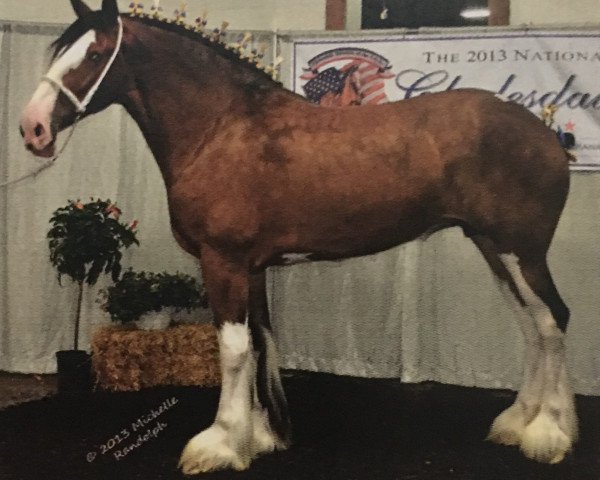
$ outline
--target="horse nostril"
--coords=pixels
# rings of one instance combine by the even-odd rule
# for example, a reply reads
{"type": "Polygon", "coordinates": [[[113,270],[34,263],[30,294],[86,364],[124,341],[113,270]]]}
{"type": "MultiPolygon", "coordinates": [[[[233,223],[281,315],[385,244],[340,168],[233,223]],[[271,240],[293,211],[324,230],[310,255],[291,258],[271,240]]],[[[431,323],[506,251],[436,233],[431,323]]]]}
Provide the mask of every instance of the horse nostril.
{"type": "Polygon", "coordinates": [[[44,127],[39,123],[38,123],[35,128],[34,132],[36,137],[40,137],[44,132],[44,127]]]}
{"type": "Polygon", "coordinates": [[[20,134],[24,139],[25,133],[25,132],[22,126],[20,124],[19,129],[20,134]]]}
{"type": "Polygon", "coordinates": [[[33,144],[29,143],[26,144],[26,149],[30,151],[33,151],[33,144]]]}

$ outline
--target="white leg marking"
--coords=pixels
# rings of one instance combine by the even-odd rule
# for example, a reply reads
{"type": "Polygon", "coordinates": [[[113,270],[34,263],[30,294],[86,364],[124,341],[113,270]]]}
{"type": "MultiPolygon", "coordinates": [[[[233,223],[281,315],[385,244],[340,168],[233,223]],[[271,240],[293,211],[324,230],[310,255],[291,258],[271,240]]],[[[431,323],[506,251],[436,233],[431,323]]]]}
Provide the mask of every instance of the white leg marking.
{"type": "Polygon", "coordinates": [[[522,405],[517,400],[515,403],[501,413],[493,422],[488,435],[486,439],[495,443],[505,445],[520,445],[527,423],[527,417],[522,405]]]}
{"type": "Polygon", "coordinates": [[[255,453],[253,449],[253,432],[254,424],[251,406],[252,387],[255,371],[248,324],[225,323],[219,333],[219,341],[222,377],[221,393],[217,415],[213,425],[191,439],[185,447],[179,464],[185,474],[192,474],[230,468],[237,470],[247,469],[255,453]]]}
{"type": "Polygon", "coordinates": [[[521,399],[523,411],[526,416],[528,406],[526,401],[535,399],[541,387],[541,402],[535,418],[526,424],[521,437],[521,449],[527,457],[545,463],[559,463],[571,449],[577,437],[577,419],[573,396],[567,375],[563,332],[558,328],[549,308],[533,291],[524,278],[516,256],[512,255],[501,255],[502,260],[507,267],[513,278],[532,318],[540,340],[541,352],[531,378],[526,378],[525,392],[521,399]]]}
{"type": "Polygon", "coordinates": [[[520,303],[506,284],[501,284],[501,288],[505,297],[511,304],[516,315],[525,339],[525,347],[523,384],[513,405],[500,414],[493,422],[488,436],[488,440],[505,445],[520,445],[525,428],[537,414],[542,400],[543,380],[543,353],[541,347],[541,338],[533,322],[533,318],[520,303]]]}
{"type": "Polygon", "coordinates": [[[253,433],[253,452],[254,456],[272,452],[276,449],[278,449],[278,441],[269,424],[268,413],[266,409],[261,408],[261,407],[257,397],[255,400],[255,406],[252,411],[253,433]]]}

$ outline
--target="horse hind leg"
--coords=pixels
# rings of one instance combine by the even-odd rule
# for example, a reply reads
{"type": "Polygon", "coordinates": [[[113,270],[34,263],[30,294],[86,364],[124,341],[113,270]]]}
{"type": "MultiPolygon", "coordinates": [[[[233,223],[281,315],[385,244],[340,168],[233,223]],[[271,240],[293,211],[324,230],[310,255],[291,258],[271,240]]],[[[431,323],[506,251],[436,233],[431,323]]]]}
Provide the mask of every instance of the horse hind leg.
{"type": "Polygon", "coordinates": [[[522,386],[514,403],[497,417],[491,427],[487,439],[496,443],[507,445],[520,445],[526,427],[538,413],[541,402],[543,386],[543,378],[541,368],[542,359],[541,338],[526,309],[517,287],[509,271],[503,262],[496,246],[489,238],[480,236],[473,236],[472,239],[483,255],[494,273],[504,297],[508,301],[517,317],[525,342],[525,348],[523,378],[522,386]]]}
{"type": "Polygon", "coordinates": [[[540,408],[536,416],[525,428],[520,445],[522,451],[529,458],[545,463],[559,463],[571,449],[578,436],[577,418],[573,393],[571,389],[566,366],[565,343],[565,333],[569,318],[569,311],[557,291],[549,271],[545,258],[533,258],[519,257],[513,254],[505,254],[500,257],[512,276],[526,308],[532,318],[540,339],[541,351],[540,365],[538,369],[542,387],[540,408]]]}
{"type": "Polygon", "coordinates": [[[573,399],[566,371],[564,348],[564,334],[569,314],[554,285],[544,257],[535,261],[522,259],[513,254],[501,254],[495,244],[486,237],[472,237],[499,280],[503,291],[513,306],[525,338],[525,349],[523,385],[514,403],[496,418],[490,430],[488,440],[507,445],[519,445],[526,456],[541,462],[550,463],[560,462],[577,439],[577,421],[573,399]]]}
{"type": "Polygon", "coordinates": [[[256,364],[256,381],[254,389],[253,418],[254,440],[254,447],[257,455],[276,450],[285,450],[291,445],[291,428],[286,397],[282,385],[279,371],[277,350],[272,335],[266,291],[266,276],[264,271],[252,276],[250,286],[249,321],[253,341],[256,364]]]}

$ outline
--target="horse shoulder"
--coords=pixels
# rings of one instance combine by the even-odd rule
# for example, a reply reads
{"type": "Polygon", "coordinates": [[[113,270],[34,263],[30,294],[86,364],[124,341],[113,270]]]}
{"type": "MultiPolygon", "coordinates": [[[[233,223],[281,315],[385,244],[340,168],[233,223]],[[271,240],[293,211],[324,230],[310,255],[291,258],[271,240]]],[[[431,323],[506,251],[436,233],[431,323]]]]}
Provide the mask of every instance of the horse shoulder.
{"type": "Polygon", "coordinates": [[[258,199],[251,180],[255,175],[252,169],[250,155],[245,155],[235,148],[227,147],[232,143],[224,140],[218,143],[223,147],[215,146],[203,155],[195,159],[168,188],[169,208],[173,230],[197,246],[203,243],[217,243],[222,240],[239,247],[252,243],[259,230],[258,199]]]}

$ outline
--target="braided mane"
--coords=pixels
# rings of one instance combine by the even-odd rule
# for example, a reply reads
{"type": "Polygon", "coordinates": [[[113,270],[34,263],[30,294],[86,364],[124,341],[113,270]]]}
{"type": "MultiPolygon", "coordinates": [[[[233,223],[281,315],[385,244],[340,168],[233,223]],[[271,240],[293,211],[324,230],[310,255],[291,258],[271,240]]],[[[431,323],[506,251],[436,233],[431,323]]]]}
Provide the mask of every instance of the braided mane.
{"type": "Polygon", "coordinates": [[[151,15],[138,14],[136,15],[126,15],[125,17],[139,22],[145,25],[158,28],[168,32],[174,33],[197,42],[210,48],[224,58],[233,62],[238,65],[251,70],[262,75],[276,85],[281,86],[281,83],[273,78],[264,68],[260,68],[256,62],[247,57],[242,56],[239,51],[220,40],[216,40],[204,31],[198,31],[191,26],[186,24],[155,17],[151,15]]]}

